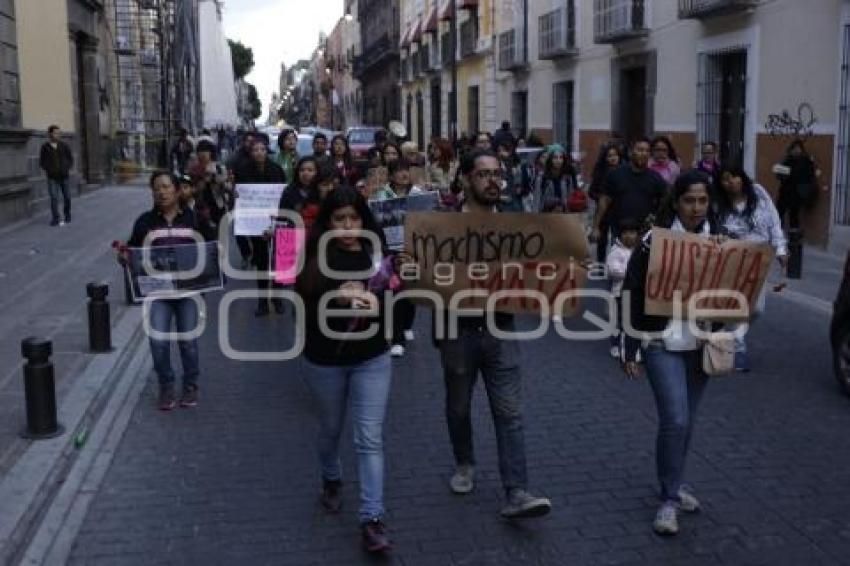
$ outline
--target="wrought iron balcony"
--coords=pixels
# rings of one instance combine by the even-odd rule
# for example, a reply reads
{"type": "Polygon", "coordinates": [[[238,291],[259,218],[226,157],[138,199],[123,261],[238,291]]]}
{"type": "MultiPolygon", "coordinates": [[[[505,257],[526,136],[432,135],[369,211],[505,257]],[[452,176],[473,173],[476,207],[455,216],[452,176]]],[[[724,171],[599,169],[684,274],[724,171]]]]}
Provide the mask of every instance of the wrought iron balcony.
{"type": "Polygon", "coordinates": [[[707,18],[737,12],[744,11],[752,8],[758,4],[758,0],[679,0],[679,17],[682,19],[696,19],[707,18]]]}
{"type": "Polygon", "coordinates": [[[364,74],[387,59],[398,56],[397,41],[392,41],[390,34],[386,33],[382,37],[365,47],[364,53],[355,59],[354,72],[358,79],[364,74]]]}
{"type": "Polygon", "coordinates": [[[526,50],[522,38],[522,33],[516,29],[513,29],[503,32],[499,36],[499,69],[502,71],[510,71],[524,68],[527,64],[526,50]]]}
{"type": "Polygon", "coordinates": [[[645,20],[645,13],[644,0],[594,0],[594,43],[614,43],[633,38],[647,35],[648,31],[645,20]]]}
{"type": "Polygon", "coordinates": [[[573,55],[577,52],[575,41],[575,11],[574,1],[569,1],[567,7],[562,7],[540,16],[539,21],[539,59],[553,59],[573,55]]]}

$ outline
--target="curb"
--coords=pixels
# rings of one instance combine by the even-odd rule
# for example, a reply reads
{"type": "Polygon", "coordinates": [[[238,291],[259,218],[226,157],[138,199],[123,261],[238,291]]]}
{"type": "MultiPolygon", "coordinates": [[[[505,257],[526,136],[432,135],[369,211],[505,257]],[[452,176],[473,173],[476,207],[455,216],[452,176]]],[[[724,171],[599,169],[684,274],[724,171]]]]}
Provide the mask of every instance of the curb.
{"type": "Polygon", "coordinates": [[[134,409],[147,383],[146,377],[152,368],[152,362],[143,342],[135,351],[132,359],[115,386],[114,392],[106,402],[102,415],[94,426],[87,442],[76,459],[39,525],[26,550],[20,564],[34,565],[49,564],[65,564],[69,558],[74,542],[86,516],[91,503],[97,494],[131,418],[134,409]]]}
{"type": "Polygon", "coordinates": [[[112,352],[95,357],[86,367],[77,379],[58,410],[58,419],[65,427],[65,433],[55,438],[31,443],[0,481],[0,499],[3,505],[3,512],[0,516],[0,564],[12,563],[21,553],[37,528],[47,509],[52,503],[81,453],[74,444],[79,434],[86,435],[98,423],[118,383],[144,344],[144,333],[136,310],[127,309],[113,330],[113,343],[123,345],[112,352]]]}

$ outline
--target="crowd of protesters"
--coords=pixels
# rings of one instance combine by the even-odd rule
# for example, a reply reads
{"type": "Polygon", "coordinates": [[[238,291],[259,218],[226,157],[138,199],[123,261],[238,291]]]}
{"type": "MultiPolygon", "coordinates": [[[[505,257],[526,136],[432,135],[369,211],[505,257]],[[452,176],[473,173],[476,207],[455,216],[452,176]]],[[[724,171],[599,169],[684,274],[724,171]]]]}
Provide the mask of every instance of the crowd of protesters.
{"type": "MultiPolygon", "coordinates": [[[[728,238],[769,243],[783,269],[789,256],[781,217],[787,212],[795,229],[819,172],[800,141],[793,143],[777,173],[782,179],[779,211],[767,191],[735,163],[720,163],[717,143],[703,143],[699,159],[689,167],[682,163],[669,137],[625,141],[615,136],[602,144],[585,180],[571,150],[556,143],[533,149],[505,123],[495,133],[477,132],[459,144],[434,137],[424,149],[379,130],[364,162],[354,161],[346,137],[315,134],[310,155],[297,154],[297,132],[286,129],[273,142],[279,150],[270,155],[267,139],[246,131],[225,165],[219,162],[222,146],[211,138],[193,143],[183,134],[172,152],[174,171],[158,171],[151,178],[154,208],[137,219],[127,244],[138,247],[146,238],[174,244],[174,228],[198,231],[206,240],[220,237],[219,225],[238,197],[237,185],[249,183],[285,184],[279,208],[299,214],[307,231],[303,266],[294,287],[306,304],[305,381],[318,407],[319,433],[317,444],[321,482],[320,504],[331,514],[341,511],[343,480],[338,446],[349,407],[360,483],[359,519],[364,547],[375,553],[391,547],[385,524],[383,427],[392,379],[392,357],[402,357],[414,336],[415,305],[406,299],[388,301],[400,287],[394,272],[410,258],[405,252],[392,253],[369,205],[378,201],[434,193],[441,208],[460,212],[586,214],[589,240],[597,244],[595,259],[607,268],[612,292],[619,305],[628,297],[630,309],[619,309],[618,333],[611,337],[610,352],[631,379],[645,372],[655,397],[658,414],[656,461],[661,500],[652,528],[661,535],[677,533],[679,512],[696,512],[701,505],[683,478],[698,405],[708,381],[701,364],[701,344],[686,328],[673,339],[638,340],[621,331],[626,323],[640,331],[659,332],[682,322],[644,313],[645,284],[653,227],[691,233],[717,244],[728,238]],[[354,316],[331,319],[337,338],[328,337],[319,324],[320,299],[328,292],[337,293],[332,302],[337,308],[392,310],[391,340],[386,340],[383,327],[367,338],[352,334],[365,326],[367,319],[354,316]],[[372,266],[377,241],[386,260],[372,277],[362,277],[372,266]],[[332,279],[319,269],[321,252],[335,273],[351,273],[350,278],[332,279]],[[330,245],[320,252],[318,243],[329,230],[354,231],[330,238],[330,245]]],[[[499,471],[506,499],[500,515],[513,520],[548,514],[552,502],[529,492],[521,398],[520,343],[494,336],[482,316],[461,316],[457,338],[434,340],[441,358],[446,395],[445,416],[455,465],[447,486],[461,496],[474,490],[477,462],[473,451],[471,405],[479,373],[486,387],[496,431],[499,471]]],[[[160,385],[159,408],[192,407],[198,403],[198,341],[179,340],[183,371],[182,396],[177,400],[167,341],[151,338],[150,344],[160,385]]],[[[259,299],[255,313],[260,317],[285,310],[280,300],[271,296],[269,234],[235,238],[245,267],[256,268],[259,299]]],[[[152,327],[166,333],[174,320],[178,331],[193,327],[198,317],[197,298],[153,300],[152,327]]],[[[751,369],[745,339],[736,336],[735,368],[741,372],[751,369]]],[[[513,330],[514,315],[495,313],[498,330],[513,330]]],[[[753,310],[756,315],[764,310],[764,290],[753,310]]]]}

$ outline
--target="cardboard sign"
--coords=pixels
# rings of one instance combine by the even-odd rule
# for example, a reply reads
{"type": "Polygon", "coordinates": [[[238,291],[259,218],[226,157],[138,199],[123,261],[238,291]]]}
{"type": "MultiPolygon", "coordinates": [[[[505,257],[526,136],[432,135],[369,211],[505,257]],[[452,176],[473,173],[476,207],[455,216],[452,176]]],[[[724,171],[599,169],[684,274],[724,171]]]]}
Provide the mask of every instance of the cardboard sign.
{"type": "Polygon", "coordinates": [[[287,185],[267,183],[269,184],[237,184],[235,188],[239,196],[236,200],[233,213],[234,219],[234,234],[241,236],[260,236],[271,227],[271,218],[278,214],[281,195],[287,185]]]}
{"type": "Polygon", "coordinates": [[[448,309],[453,296],[457,301],[457,293],[472,289],[484,290],[483,297],[466,297],[457,304],[457,308],[485,308],[489,296],[500,291],[510,291],[517,296],[502,296],[494,303],[495,310],[503,312],[540,312],[540,301],[531,294],[542,294],[552,313],[570,317],[579,310],[579,296],[569,293],[583,287],[588,273],[580,264],[589,255],[583,226],[575,215],[500,213],[416,213],[408,214],[405,225],[405,249],[415,260],[417,273],[413,274],[406,268],[401,273],[407,287],[439,292],[448,309]],[[566,298],[557,314],[555,309],[559,296],[566,298]]]}
{"type": "Polygon", "coordinates": [[[394,251],[398,251],[404,249],[404,231],[405,219],[408,212],[418,211],[423,212],[436,210],[439,206],[439,195],[434,191],[400,198],[368,201],[370,208],[378,225],[383,229],[388,248],[394,251]]]}
{"type": "Polygon", "coordinates": [[[713,296],[700,299],[696,304],[697,309],[711,309],[716,312],[703,317],[709,319],[747,319],[751,314],[774,257],[773,249],[767,244],[736,240],[727,240],[721,247],[699,235],[654,228],[652,232],[652,240],[647,278],[645,284],[645,314],[671,317],[675,315],[676,292],[681,294],[681,312],[684,319],[689,316],[689,300],[697,291],[714,290],[739,291],[746,299],[746,304],[740,306],[734,298],[713,296]],[[735,314],[742,306],[746,315],[735,314]]]}
{"type": "Polygon", "coordinates": [[[305,239],[305,229],[290,227],[276,227],[274,234],[274,281],[279,284],[288,285],[294,284],[297,275],[299,254],[303,251],[305,239]]]}
{"type": "Polygon", "coordinates": [[[148,248],[128,248],[129,256],[125,271],[128,277],[133,300],[137,301],[145,297],[172,298],[179,298],[202,292],[222,290],[224,286],[223,274],[221,270],[219,249],[216,241],[210,241],[200,245],[194,244],[165,245],[148,248]],[[144,257],[146,252],[148,256],[147,266],[144,257]]]}
{"type": "Polygon", "coordinates": [[[375,195],[379,189],[385,186],[388,182],[389,176],[387,167],[373,167],[368,170],[366,181],[366,198],[369,199],[375,195]]]}

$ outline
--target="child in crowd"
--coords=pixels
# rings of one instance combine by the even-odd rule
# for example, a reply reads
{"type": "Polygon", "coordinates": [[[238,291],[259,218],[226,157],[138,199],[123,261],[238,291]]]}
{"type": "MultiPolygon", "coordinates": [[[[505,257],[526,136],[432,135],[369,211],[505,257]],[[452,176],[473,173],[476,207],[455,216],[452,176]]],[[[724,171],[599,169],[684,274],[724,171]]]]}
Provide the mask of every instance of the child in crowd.
{"type": "Polygon", "coordinates": [[[616,300],[618,317],[616,334],[612,335],[610,351],[612,357],[617,359],[621,358],[623,340],[622,291],[623,284],[630,257],[640,238],[640,227],[637,221],[632,219],[625,219],[620,224],[620,235],[615,241],[607,256],[606,266],[611,286],[612,293],[616,300]]]}

